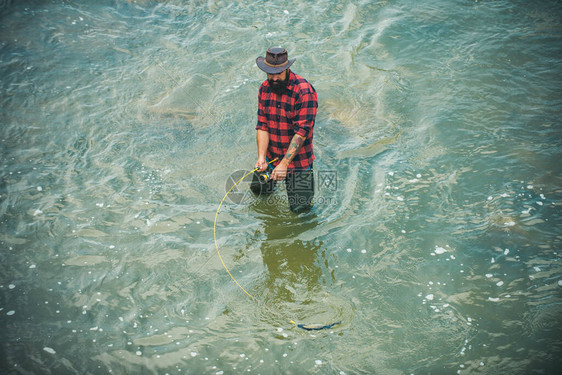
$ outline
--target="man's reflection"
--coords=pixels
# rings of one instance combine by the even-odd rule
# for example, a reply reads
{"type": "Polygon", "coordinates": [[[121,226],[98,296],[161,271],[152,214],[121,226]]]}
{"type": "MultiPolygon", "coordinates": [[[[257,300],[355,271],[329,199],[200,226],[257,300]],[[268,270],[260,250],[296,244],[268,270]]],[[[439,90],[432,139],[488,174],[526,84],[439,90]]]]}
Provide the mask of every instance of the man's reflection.
{"type": "Polygon", "coordinates": [[[259,213],[263,222],[262,236],[261,249],[263,261],[268,271],[265,277],[261,299],[267,302],[272,302],[276,305],[281,303],[304,302],[311,299],[312,295],[320,289],[319,280],[323,272],[316,261],[323,242],[314,240],[310,241],[300,238],[303,233],[314,229],[317,225],[317,217],[313,212],[303,215],[297,215],[264,201],[256,204],[254,208],[259,213]]]}

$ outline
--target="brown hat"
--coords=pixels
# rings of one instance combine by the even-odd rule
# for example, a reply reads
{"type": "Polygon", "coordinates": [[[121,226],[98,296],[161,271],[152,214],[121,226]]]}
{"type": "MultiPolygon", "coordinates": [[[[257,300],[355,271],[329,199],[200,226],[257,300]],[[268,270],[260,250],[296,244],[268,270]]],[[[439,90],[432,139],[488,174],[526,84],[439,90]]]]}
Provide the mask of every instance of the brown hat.
{"type": "Polygon", "coordinates": [[[278,74],[289,68],[293,64],[296,59],[288,60],[288,54],[285,48],[277,47],[271,47],[266,52],[266,57],[261,56],[256,59],[256,63],[259,68],[265,72],[271,74],[278,74]]]}

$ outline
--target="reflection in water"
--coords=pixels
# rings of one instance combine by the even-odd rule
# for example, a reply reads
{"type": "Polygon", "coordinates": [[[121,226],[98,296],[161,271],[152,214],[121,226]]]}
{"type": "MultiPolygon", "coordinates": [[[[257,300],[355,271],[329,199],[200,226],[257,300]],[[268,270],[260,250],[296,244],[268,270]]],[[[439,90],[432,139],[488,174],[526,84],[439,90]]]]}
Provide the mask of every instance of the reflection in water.
{"type": "Polygon", "coordinates": [[[267,290],[266,299],[271,300],[292,302],[301,301],[319,290],[318,280],[321,275],[321,271],[315,262],[320,245],[304,242],[300,240],[288,239],[285,241],[264,242],[261,249],[263,260],[268,270],[268,276],[266,284],[267,290]]]}
{"type": "Polygon", "coordinates": [[[314,211],[305,214],[297,215],[291,212],[283,205],[272,204],[271,201],[263,200],[253,206],[263,223],[263,227],[255,236],[262,239],[260,247],[263,261],[267,270],[258,291],[258,298],[262,303],[262,319],[269,325],[286,325],[290,322],[318,323],[322,326],[348,319],[352,316],[347,302],[330,293],[323,281],[323,270],[321,264],[327,265],[326,250],[322,241],[305,239],[318,225],[318,217],[314,211]]]}
{"type": "Polygon", "coordinates": [[[312,212],[302,216],[283,212],[276,205],[266,204],[255,207],[263,222],[262,230],[265,237],[261,244],[261,251],[263,262],[267,269],[267,273],[261,299],[268,303],[277,304],[300,302],[308,300],[321,289],[319,283],[322,271],[316,260],[322,246],[322,242],[316,241],[304,241],[298,236],[317,227],[317,216],[312,212]]]}

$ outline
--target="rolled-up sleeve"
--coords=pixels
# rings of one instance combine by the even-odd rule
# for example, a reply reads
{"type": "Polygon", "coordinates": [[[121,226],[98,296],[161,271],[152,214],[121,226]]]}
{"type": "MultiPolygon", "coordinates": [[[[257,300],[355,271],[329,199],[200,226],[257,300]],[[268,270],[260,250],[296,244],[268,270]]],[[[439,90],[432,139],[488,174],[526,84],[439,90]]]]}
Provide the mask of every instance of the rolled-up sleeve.
{"type": "Polygon", "coordinates": [[[318,104],[316,91],[307,90],[302,92],[297,102],[296,109],[296,114],[293,121],[295,134],[297,134],[305,138],[308,137],[314,125],[318,104]]]}

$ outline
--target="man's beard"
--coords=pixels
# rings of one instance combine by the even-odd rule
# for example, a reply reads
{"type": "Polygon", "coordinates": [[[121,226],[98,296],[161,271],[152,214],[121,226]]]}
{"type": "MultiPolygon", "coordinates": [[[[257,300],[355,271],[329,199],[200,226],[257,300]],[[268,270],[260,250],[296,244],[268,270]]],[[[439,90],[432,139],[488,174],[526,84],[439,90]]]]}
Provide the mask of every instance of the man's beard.
{"type": "Polygon", "coordinates": [[[276,81],[268,80],[271,91],[276,94],[281,95],[287,92],[288,80],[288,76],[285,80],[281,81],[276,81]]]}

